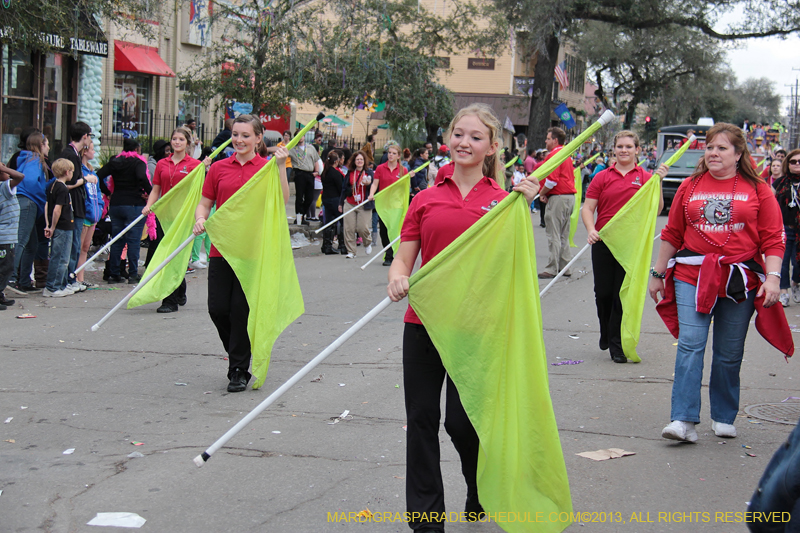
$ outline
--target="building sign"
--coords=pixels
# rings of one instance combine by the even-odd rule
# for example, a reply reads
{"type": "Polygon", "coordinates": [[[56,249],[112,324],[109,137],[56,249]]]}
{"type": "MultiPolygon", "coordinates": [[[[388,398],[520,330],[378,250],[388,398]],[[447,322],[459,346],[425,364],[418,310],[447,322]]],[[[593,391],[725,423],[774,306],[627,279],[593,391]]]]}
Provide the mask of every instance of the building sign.
{"type": "Polygon", "coordinates": [[[184,3],[183,14],[183,27],[184,29],[182,42],[186,44],[190,44],[203,47],[207,45],[209,37],[210,20],[212,13],[212,0],[186,0],[184,3]]]}
{"type": "Polygon", "coordinates": [[[533,91],[534,81],[534,77],[530,77],[514,76],[515,86],[518,93],[527,96],[531,96],[533,91]]]}
{"type": "MultiPolygon", "coordinates": [[[[85,35],[78,37],[72,37],[66,38],[62,36],[43,32],[39,34],[39,40],[41,44],[58,52],[69,53],[73,53],[83,55],[91,55],[108,58],[108,43],[103,34],[95,28],[87,27],[81,27],[80,30],[85,31],[85,35]]],[[[14,40],[13,29],[6,27],[0,29],[0,41],[14,40]]]]}
{"type": "Polygon", "coordinates": [[[491,58],[468,58],[468,69],[491,70],[495,70],[495,59],[491,58]]]}

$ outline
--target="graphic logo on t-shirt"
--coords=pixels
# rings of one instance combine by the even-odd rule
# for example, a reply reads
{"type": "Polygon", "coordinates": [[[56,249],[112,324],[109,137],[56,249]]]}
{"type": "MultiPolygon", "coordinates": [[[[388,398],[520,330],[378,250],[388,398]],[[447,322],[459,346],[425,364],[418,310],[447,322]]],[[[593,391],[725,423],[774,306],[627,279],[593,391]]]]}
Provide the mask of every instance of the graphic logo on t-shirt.
{"type": "Polygon", "coordinates": [[[493,200],[488,206],[485,206],[481,207],[481,209],[487,212],[488,212],[498,204],[498,202],[497,200],[493,200]]]}
{"type": "Polygon", "coordinates": [[[717,198],[711,198],[707,199],[703,208],[703,215],[707,222],[714,225],[724,224],[730,221],[732,199],[725,200],[717,198]]]}
{"type": "Polygon", "coordinates": [[[635,177],[634,182],[633,180],[632,185],[637,186],[641,186],[642,184],[640,180],[640,176],[637,174],[635,177]]]}

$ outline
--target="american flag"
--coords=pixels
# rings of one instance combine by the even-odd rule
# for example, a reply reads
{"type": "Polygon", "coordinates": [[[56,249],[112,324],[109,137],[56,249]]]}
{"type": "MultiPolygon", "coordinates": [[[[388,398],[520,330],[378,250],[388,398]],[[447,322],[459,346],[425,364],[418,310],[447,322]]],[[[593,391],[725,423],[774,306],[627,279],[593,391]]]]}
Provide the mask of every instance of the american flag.
{"type": "Polygon", "coordinates": [[[568,76],[566,72],[566,61],[564,61],[560,64],[557,64],[554,70],[555,77],[559,83],[561,90],[565,90],[569,85],[569,81],[568,76]]]}

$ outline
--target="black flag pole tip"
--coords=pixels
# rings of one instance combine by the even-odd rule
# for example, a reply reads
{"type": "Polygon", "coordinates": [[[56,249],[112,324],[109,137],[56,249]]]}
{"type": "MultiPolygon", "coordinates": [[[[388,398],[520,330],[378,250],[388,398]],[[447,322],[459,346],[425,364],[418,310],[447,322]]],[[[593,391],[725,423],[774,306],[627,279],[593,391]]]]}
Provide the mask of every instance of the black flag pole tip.
{"type": "Polygon", "coordinates": [[[323,112],[319,112],[317,116],[316,115],[316,119],[318,122],[325,118],[325,114],[323,112]]]}

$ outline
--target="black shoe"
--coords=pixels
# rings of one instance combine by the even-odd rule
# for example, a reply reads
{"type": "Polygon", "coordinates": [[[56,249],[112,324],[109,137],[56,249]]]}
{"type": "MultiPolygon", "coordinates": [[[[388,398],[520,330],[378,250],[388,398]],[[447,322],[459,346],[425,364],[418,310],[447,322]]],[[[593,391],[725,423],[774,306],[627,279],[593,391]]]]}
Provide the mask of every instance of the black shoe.
{"type": "Polygon", "coordinates": [[[485,518],[486,514],[482,506],[479,501],[477,493],[468,493],[465,508],[466,520],[469,522],[475,522],[485,518]]]}
{"type": "Polygon", "coordinates": [[[625,355],[623,354],[612,354],[611,357],[614,363],[627,363],[627,359],[625,355]]]}
{"type": "Polygon", "coordinates": [[[181,306],[185,306],[187,302],[187,298],[188,297],[184,296],[180,299],[179,298],[178,305],[181,306]]]}
{"type": "Polygon", "coordinates": [[[346,255],[349,253],[346,247],[342,248],[340,247],[337,252],[338,254],[342,255],[346,255]]]}
{"type": "Polygon", "coordinates": [[[599,343],[599,349],[602,351],[608,350],[609,346],[607,339],[600,338],[599,343]]]}
{"type": "Polygon", "coordinates": [[[115,276],[113,275],[109,275],[107,281],[108,284],[111,284],[122,283],[122,279],[120,275],[115,276]]]}
{"type": "Polygon", "coordinates": [[[567,278],[571,277],[571,273],[565,273],[561,276],[563,277],[567,277],[567,278]]]}
{"type": "Polygon", "coordinates": [[[157,309],[157,313],[170,313],[179,311],[178,307],[179,306],[167,304],[163,304],[157,309]]]}
{"type": "Polygon", "coordinates": [[[546,228],[546,225],[544,223],[540,223],[540,227],[545,228],[546,228]]]}
{"type": "Polygon", "coordinates": [[[127,283],[133,285],[139,283],[140,279],[141,278],[137,275],[133,274],[129,274],[128,280],[127,283]]]}
{"type": "Polygon", "coordinates": [[[303,225],[310,226],[309,218],[308,220],[305,216],[300,224],[303,225]]]}
{"type": "Polygon", "coordinates": [[[243,372],[238,369],[234,369],[230,376],[230,381],[227,387],[227,392],[241,392],[245,390],[247,386],[249,380],[245,372],[243,372]]]}
{"type": "Polygon", "coordinates": [[[17,283],[16,288],[17,290],[24,293],[28,293],[41,292],[41,289],[37,289],[35,286],[31,285],[24,286],[17,283]]]}
{"type": "Polygon", "coordinates": [[[326,255],[339,255],[339,251],[332,248],[333,247],[328,247],[327,249],[325,248],[322,249],[322,253],[326,255]]]}
{"type": "Polygon", "coordinates": [[[7,299],[4,293],[0,292],[0,305],[8,306],[12,306],[15,304],[15,300],[11,299],[7,299]]]}

